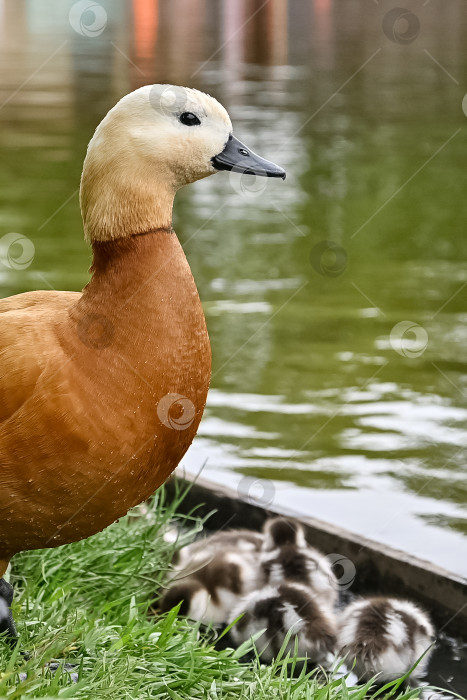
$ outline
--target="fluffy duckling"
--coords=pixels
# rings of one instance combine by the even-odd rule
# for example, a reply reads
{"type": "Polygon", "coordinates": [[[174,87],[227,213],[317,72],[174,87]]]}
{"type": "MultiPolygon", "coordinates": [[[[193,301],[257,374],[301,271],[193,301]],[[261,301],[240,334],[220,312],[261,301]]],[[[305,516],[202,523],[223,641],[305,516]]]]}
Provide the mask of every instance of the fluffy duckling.
{"type": "MultiPolygon", "coordinates": [[[[92,278],[82,292],[35,291],[0,300],[0,522],[0,578],[14,554],[23,550],[54,547],[93,535],[127,513],[130,508],[150,497],[176,467],[195,436],[205,405],[211,371],[211,351],[202,306],[185,254],[172,228],[173,197],[181,187],[225,169],[284,179],[285,171],[255,154],[233,136],[229,114],[215,99],[197,90],[167,85],[147,85],[123,97],[98,126],[88,148],[81,179],[80,200],[85,236],[93,250],[92,278]]],[[[10,587],[2,598],[9,606],[10,587]]]]}
{"type": "Polygon", "coordinates": [[[276,586],[286,581],[300,583],[311,590],[317,603],[332,609],[337,601],[337,581],[329,560],[320,552],[307,544],[303,528],[298,522],[280,517],[267,520],[264,527],[264,540],[260,557],[260,564],[266,583],[276,586]]]}
{"type": "Polygon", "coordinates": [[[298,654],[317,664],[328,666],[332,663],[336,637],[336,625],[332,613],[317,602],[316,598],[308,588],[299,583],[285,582],[278,585],[266,587],[262,590],[251,593],[231,611],[230,622],[243,615],[232,628],[230,633],[234,643],[238,646],[260,631],[265,630],[264,635],[257,640],[256,645],[262,661],[269,663],[278,655],[289,629],[293,631],[284,653],[294,651],[296,639],[298,643],[298,654]]]}
{"type": "Polygon", "coordinates": [[[234,551],[240,554],[243,552],[247,555],[253,553],[258,553],[261,549],[263,542],[263,538],[262,534],[254,531],[243,529],[229,530],[215,532],[207,537],[202,538],[179,550],[175,563],[175,570],[188,572],[190,568],[197,569],[201,563],[211,560],[218,552],[234,551]]]}
{"type": "Polygon", "coordinates": [[[424,674],[429,658],[427,651],[434,641],[434,630],[427,614],[412,602],[384,597],[375,597],[353,602],[342,612],[339,627],[337,646],[339,654],[346,657],[349,664],[355,660],[355,672],[361,681],[366,682],[379,673],[377,682],[386,682],[397,679],[409,671],[416,662],[425,654],[410,678],[415,680],[424,674]]]}
{"type": "Polygon", "coordinates": [[[166,612],[181,602],[180,613],[190,618],[208,624],[221,624],[226,622],[232,609],[241,598],[257,588],[261,583],[258,562],[258,552],[262,543],[262,535],[246,530],[234,530],[216,533],[211,536],[197,541],[180,550],[179,558],[175,568],[175,579],[161,600],[160,606],[161,612],[166,612]]]}

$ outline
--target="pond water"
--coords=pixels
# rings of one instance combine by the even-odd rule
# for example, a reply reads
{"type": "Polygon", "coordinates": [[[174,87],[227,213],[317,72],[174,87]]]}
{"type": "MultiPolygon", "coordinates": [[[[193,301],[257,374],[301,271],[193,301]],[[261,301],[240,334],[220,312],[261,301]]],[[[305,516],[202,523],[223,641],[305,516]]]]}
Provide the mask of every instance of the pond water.
{"type": "Polygon", "coordinates": [[[0,264],[0,296],[38,288],[80,289],[88,280],[89,251],[83,242],[77,191],[85,147],[97,123],[121,95],[148,82],[172,82],[191,85],[214,94],[229,109],[237,136],[262,155],[287,169],[286,182],[225,174],[202,181],[178,194],[174,222],[196,279],[205,310],[213,351],[213,384],[199,434],[182,467],[239,488],[241,494],[329,521],[429,560],[461,576],[467,576],[467,265],[466,133],[467,9],[464,0],[404,0],[404,11],[388,0],[232,1],[204,0],[101,0],[102,15],[68,19],[69,4],[59,0],[0,0],[0,236],[16,231],[34,241],[34,262],[20,271],[0,264]]]}

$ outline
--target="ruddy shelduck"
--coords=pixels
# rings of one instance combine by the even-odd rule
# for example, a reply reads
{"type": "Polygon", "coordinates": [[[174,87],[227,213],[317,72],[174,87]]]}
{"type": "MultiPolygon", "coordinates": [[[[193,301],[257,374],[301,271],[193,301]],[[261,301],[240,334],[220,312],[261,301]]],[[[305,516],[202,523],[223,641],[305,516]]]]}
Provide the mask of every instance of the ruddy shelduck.
{"type": "MultiPolygon", "coordinates": [[[[229,114],[215,99],[194,89],[153,84],[139,89],[122,98],[98,126],[88,148],[81,180],[80,201],[86,239],[93,248],[92,278],[82,292],[35,291],[0,300],[0,577],[4,574],[12,556],[19,551],[56,546],[85,538],[106,527],[153,493],[177,466],[195,436],[205,404],[211,373],[211,350],[202,307],[186,257],[172,227],[172,205],[177,189],[223,169],[284,179],[283,169],[257,156],[233,136],[229,114]]],[[[0,594],[2,601],[0,627],[16,635],[10,611],[11,587],[1,579],[0,594]]]]}

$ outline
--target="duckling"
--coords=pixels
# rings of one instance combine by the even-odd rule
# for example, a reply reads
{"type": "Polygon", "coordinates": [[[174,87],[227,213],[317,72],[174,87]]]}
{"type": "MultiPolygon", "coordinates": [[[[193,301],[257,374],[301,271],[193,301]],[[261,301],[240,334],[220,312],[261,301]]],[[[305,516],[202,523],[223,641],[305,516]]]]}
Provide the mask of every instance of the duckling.
{"type": "MultiPolygon", "coordinates": [[[[123,97],[102,120],[89,144],[81,178],[80,201],[85,237],[93,248],[92,278],[82,292],[35,291],[0,300],[0,524],[0,578],[14,554],[23,550],[52,547],[83,539],[105,528],[137,504],[149,498],[176,467],[194,438],[204,409],[211,373],[211,350],[201,303],[186,257],[172,227],[172,204],[178,188],[225,169],[284,179],[283,169],[259,157],[233,136],[229,115],[217,100],[197,90],[168,85],[146,85],[123,97]]],[[[9,607],[7,590],[3,598],[9,607]]]]}
{"type": "Polygon", "coordinates": [[[197,568],[201,564],[210,560],[219,552],[234,551],[239,553],[243,552],[247,554],[255,552],[259,552],[263,543],[263,538],[262,534],[254,531],[243,529],[229,530],[219,531],[198,540],[184,547],[178,551],[174,563],[176,571],[188,570],[191,568],[197,568]]]}
{"type": "Polygon", "coordinates": [[[247,596],[232,610],[229,621],[233,623],[242,613],[243,615],[229,631],[234,642],[238,646],[260,631],[265,630],[264,635],[257,640],[256,646],[262,661],[269,663],[278,655],[289,629],[293,631],[284,653],[293,652],[296,639],[298,643],[298,654],[317,664],[328,666],[332,663],[336,637],[336,624],[332,612],[318,603],[316,598],[306,586],[298,583],[285,582],[274,586],[267,586],[262,590],[253,592],[247,596]]]}
{"type": "Polygon", "coordinates": [[[424,674],[429,660],[429,649],[434,640],[434,630],[427,614],[413,602],[383,597],[374,597],[353,602],[343,610],[340,619],[337,646],[340,655],[346,657],[349,664],[355,660],[355,672],[361,681],[366,682],[379,673],[377,682],[386,682],[397,679],[409,671],[424,653],[423,658],[411,675],[411,679],[415,680],[424,674]]]}
{"type": "Polygon", "coordinates": [[[264,527],[264,541],[260,557],[260,564],[265,582],[273,585],[277,585],[285,581],[300,583],[309,588],[313,593],[318,604],[332,609],[337,601],[337,580],[328,559],[320,552],[307,544],[303,527],[296,521],[280,517],[266,520],[264,527]]]}
{"type": "Polygon", "coordinates": [[[282,546],[289,545],[293,545],[299,547],[306,547],[307,543],[303,527],[298,521],[280,516],[276,517],[270,518],[264,523],[263,530],[263,551],[270,551],[282,546]]]}
{"type": "MultiPolygon", "coordinates": [[[[197,548],[193,556],[185,555],[182,559],[185,564],[184,568],[178,565],[175,570],[175,579],[161,600],[160,609],[164,613],[182,601],[180,613],[192,619],[208,624],[221,624],[226,622],[232,609],[242,597],[254,590],[260,585],[260,574],[257,559],[257,551],[253,549],[243,549],[237,546],[233,534],[229,536],[214,536],[215,543],[211,541],[203,552],[197,548]]],[[[201,543],[197,542],[184,549],[188,550],[201,543]]]]}

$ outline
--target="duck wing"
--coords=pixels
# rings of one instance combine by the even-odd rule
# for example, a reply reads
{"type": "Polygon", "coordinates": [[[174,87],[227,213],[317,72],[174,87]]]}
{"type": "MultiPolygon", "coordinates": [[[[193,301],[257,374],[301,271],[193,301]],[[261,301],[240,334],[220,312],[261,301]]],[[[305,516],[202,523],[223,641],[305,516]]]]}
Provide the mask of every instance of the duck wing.
{"type": "Polygon", "coordinates": [[[75,304],[82,294],[74,292],[36,291],[5,298],[0,301],[0,426],[12,416],[33,394],[36,382],[53,355],[57,341],[55,330],[69,307],[75,304]]]}
{"type": "Polygon", "coordinates": [[[0,299],[0,314],[20,310],[41,307],[60,308],[75,303],[82,296],[81,292],[45,290],[28,292],[0,299]]]}

